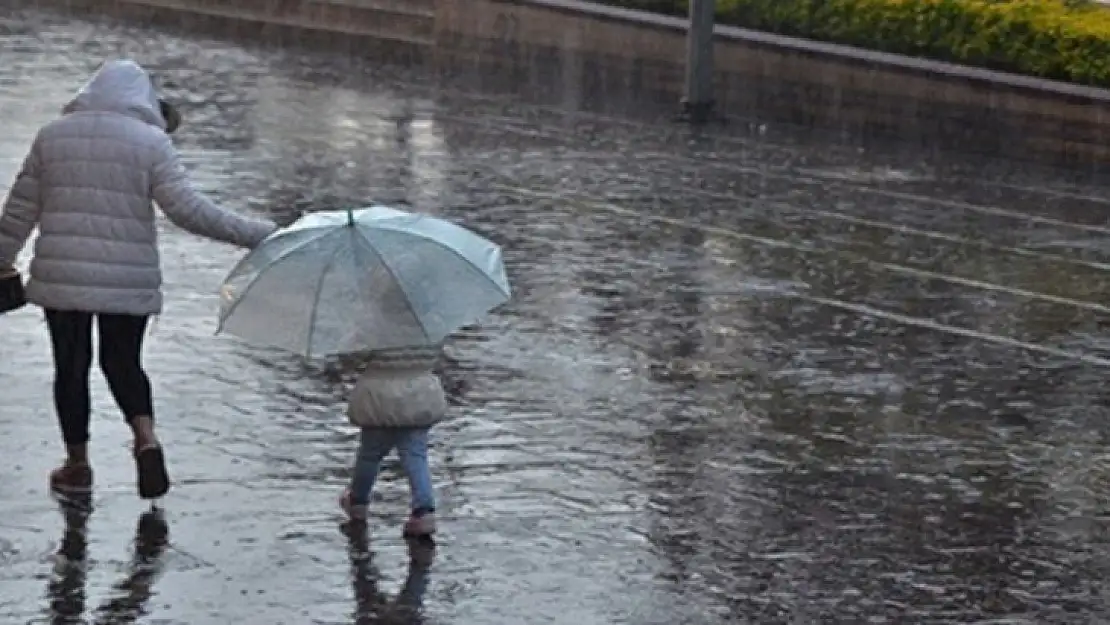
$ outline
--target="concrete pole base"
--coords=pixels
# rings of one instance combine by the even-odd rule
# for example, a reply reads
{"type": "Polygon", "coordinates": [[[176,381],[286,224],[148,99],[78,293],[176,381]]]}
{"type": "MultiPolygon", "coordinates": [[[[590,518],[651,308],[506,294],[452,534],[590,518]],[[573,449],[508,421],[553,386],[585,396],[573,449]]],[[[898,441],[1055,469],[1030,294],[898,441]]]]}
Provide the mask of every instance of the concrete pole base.
{"type": "Polygon", "coordinates": [[[684,98],[681,102],[681,109],[676,117],[677,121],[681,121],[695,125],[701,125],[713,122],[725,124],[727,120],[716,112],[715,101],[711,100],[702,102],[692,102],[684,98]]]}

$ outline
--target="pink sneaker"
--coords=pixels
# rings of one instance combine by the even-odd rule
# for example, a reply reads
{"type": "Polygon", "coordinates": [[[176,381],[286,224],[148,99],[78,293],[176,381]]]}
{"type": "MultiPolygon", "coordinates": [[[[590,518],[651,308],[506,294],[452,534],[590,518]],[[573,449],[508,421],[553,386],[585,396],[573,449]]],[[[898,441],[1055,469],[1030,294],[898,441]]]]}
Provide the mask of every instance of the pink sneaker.
{"type": "Polygon", "coordinates": [[[364,504],[360,505],[352,503],[352,495],[349,488],[344,490],[339,499],[339,504],[351,521],[366,522],[368,515],[368,506],[364,504]]]}
{"type": "Polygon", "coordinates": [[[414,538],[429,537],[436,533],[436,522],[434,513],[427,513],[419,517],[412,516],[407,520],[403,528],[403,536],[406,538],[414,538]]]}

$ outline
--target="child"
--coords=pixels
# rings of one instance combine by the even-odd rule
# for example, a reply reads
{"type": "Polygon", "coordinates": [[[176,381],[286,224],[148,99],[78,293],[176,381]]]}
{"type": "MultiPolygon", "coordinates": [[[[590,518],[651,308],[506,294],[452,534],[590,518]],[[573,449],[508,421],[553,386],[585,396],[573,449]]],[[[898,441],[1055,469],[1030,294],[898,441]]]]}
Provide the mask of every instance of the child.
{"type": "Polygon", "coordinates": [[[352,522],[366,522],[369,499],[382,461],[392,449],[396,448],[409,482],[411,495],[411,514],[402,531],[406,538],[429,537],[436,532],[434,495],[427,457],[428,434],[430,428],[446,416],[447,406],[444,390],[433,370],[441,354],[441,349],[429,347],[402,349],[374,352],[365,371],[358,380],[349,398],[348,417],[351,423],[361,428],[360,442],[351,483],[341,496],[340,503],[352,522]]]}

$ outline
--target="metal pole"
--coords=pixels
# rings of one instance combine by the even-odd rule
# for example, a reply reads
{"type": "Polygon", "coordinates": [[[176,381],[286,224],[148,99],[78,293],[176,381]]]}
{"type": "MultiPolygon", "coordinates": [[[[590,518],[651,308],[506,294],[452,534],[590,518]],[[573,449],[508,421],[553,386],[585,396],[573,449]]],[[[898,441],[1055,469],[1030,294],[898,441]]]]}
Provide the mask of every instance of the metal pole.
{"type": "Polygon", "coordinates": [[[689,120],[694,123],[704,123],[710,119],[714,106],[713,93],[713,40],[715,0],[691,0],[689,6],[689,26],[687,40],[687,54],[685,96],[682,102],[684,112],[689,120]]]}

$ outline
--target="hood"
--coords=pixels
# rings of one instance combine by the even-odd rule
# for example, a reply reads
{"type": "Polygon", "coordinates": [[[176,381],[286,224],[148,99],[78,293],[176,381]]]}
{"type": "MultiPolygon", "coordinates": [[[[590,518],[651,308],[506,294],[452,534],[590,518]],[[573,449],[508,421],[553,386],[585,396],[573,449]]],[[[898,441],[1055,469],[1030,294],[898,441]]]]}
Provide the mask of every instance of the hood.
{"type": "Polygon", "coordinates": [[[87,111],[100,112],[114,112],[130,116],[162,129],[166,129],[166,123],[161,113],[158,95],[149,75],[140,65],[130,60],[113,60],[105,63],[81,89],[74,98],[63,109],[64,114],[87,111]]]}

